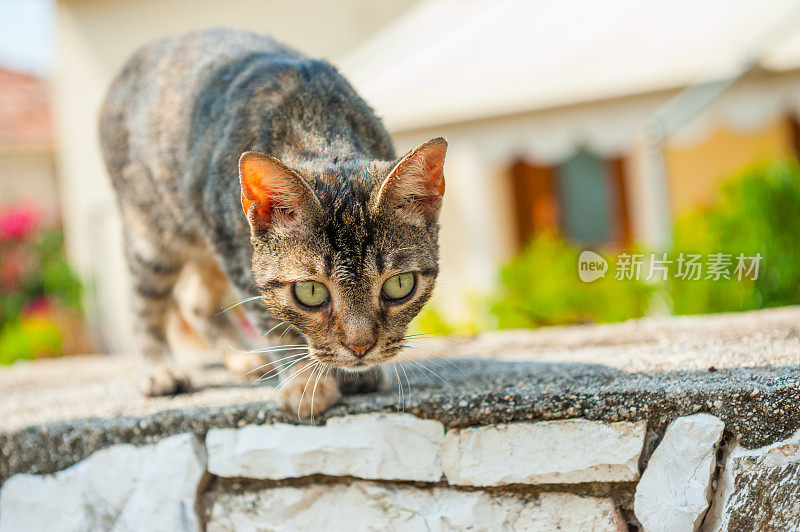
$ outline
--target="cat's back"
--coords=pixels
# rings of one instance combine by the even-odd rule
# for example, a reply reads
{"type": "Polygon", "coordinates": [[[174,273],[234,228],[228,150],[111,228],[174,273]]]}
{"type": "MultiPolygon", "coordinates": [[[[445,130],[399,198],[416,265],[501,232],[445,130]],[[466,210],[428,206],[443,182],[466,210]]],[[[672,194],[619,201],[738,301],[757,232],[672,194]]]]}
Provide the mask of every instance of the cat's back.
{"type": "Polygon", "coordinates": [[[268,37],[249,32],[223,28],[216,28],[158,40],[146,45],[133,54],[110,85],[100,113],[100,134],[103,151],[114,179],[114,167],[128,163],[133,159],[154,162],[166,172],[172,172],[188,147],[185,140],[191,137],[192,118],[205,93],[231,82],[231,77],[255,55],[273,57],[276,61],[303,57],[300,53],[268,37]]]}
{"type": "Polygon", "coordinates": [[[249,32],[224,28],[215,28],[173,37],[167,37],[150,43],[137,50],[125,64],[109,88],[104,108],[112,108],[119,104],[130,104],[132,99],[162,98],[171,95],[192,97],[203,84],[213,80],[209,79],[230,65],[244,61],[255,54],[268,54],[277,57],[303,57],[300,53],[276,41],[270,37],[249,32]]]}

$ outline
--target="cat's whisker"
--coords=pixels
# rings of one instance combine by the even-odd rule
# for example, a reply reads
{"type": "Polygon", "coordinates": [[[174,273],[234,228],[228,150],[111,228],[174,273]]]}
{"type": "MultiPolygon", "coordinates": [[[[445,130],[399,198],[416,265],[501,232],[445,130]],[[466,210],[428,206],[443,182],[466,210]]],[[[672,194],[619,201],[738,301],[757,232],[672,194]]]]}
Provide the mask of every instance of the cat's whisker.
{"type": "Polygon", "coordinates": [[[284,388],[293,380],[299,375],[309,368],[313,363],[312,361],[308,364],[300,369],[289,377],[284,381],[282,382],[275,388],[276,392],[284,388]]]}
{"type": "Polygon", "coordinates": [[[274,367],[268,370],[265,374],[260,376],[255,382],[258,382],[267,378],[272,374],[277,371],[279,372],[282,368],[287,367],[296,362],[303,359],[301,358],[282,363],[276,366],[277,362],[269,362],[264,364],[245,374],[246,375],[265,367],[272,365],[274,367]]]}
{"type": "Polygon", "coordinates": [[[446,333],[416,333],[418,334],[405,335],[403,339],[422,341],[422,340],[443,338],[450,342],[463,345],[471,342],[470,338],[454,336],[446,333]]]}
{"type": "Polygon", "coordinates": [[[408,376],[403,365],[401,363],[400,367],[405,377],[407,384],[408,393],[410,396],[411,392],[411,387],[410,382],[408,378],[408,376]]]}
{"type": "Polygon", "coordinates": [[[300,353],[294,353],[283,357],[276,360],[271,360],[271,363],[276,363],[293,357],[297,357],[297,356],[310,354],[310,350],[306,350],[300,353]]]}
{"type": "Polygon", "coordinates": [[[464,377],[468,377],[468,376],[464,370],[457,364],[453,361],[441,355],[434,353],[433,352],[433,356],[439,358],[448,363],[458,370],[464,377]]]}
{"type": "Polygon", "coordinates": [[[316,389],[320,379],[321,375],[322,377],[322,372],[321,370],[317,376],[317,377],[312,390],[312,399],[311,412],[311,424],[314,425],[314,413],[315,395],[316,389]]]}
{"type": "Polygon", "coordinates": [[[255,382],[260,382],[268,379],[274,376],[280,375],[283,371],[292,367],[295,363],[299,362],[304,359],[298,359],[300,360],[293,361],[285,364],[283,367],[269,370],[265,374],[258,378],[255,382]]]}
{"type": "Polygon", "coordinates": [[[264,380],[272,376],[277,375],[286,370],[290,368],[294,365],[310,357],[306,354],[300,358],[287,362],[283,363],[280,367],[275,368],[269,371],[264,375],[257,380],[259,381],[264,380]]]}
{"type": "Polygon", "coordinates": [[[291,330],[292,325],[287,323],[286,327],[283,332],[282,332],[278,338],[278,342],[280,342],[284,336],[288,333],[289,330],[291,330]]]}
{"type": "MultiPolygon", "coordinates": [[[[446,358],[434,353],[427,353],[425,354],[429,354],[441,359],[446,362],[450,363],[452,365],[457,369],[463,372],[460,368],[451,361],[446,358]]],[[[427,361],[433,364],[437,367],[441,367],[437,362],[427,357],[427,361]]],[[[403,348],[410,349],[420,349],[419,347],[407,345],[403,344],[403,348]]],[[[465,377],[467,375],[464,373],[465,377]]]]}
{"type": "Polygon", "coordinates": [[[251,301],[262,299],[263,296],[255,296],[244,299],[236,302],[220,311],[216,314],[217,316],[229,311],[234,308],[247,303],[251,301]]]}
{"type": "Polygon", "coordinates": [[[229,349],[234,352],[246,354],[255,354],[270,353],[276,351],[280,351],[296,349],[307,348],[307,345],[301,345],[297,345],[285,346],[283,345],[270,347],[250,350],[243,350],[237,349],[233,346],[229,346],[229,349]]]}
{"type": "Polygon", "coordinates": [[[241,351],[239,352],[254,354],[261,354],[301,349],[308,348],[308,345],[303,344],[303,345],[297,344],[299,345],[286,345],[276,346],[258,349],[253,350],[249,351],[241,351]]]}
{"type": "MultiPolygon", "coordinates": [[[[409,366],[409,369],[414,370],[417,375],[422,374],[433,386],[434,382],[428,374],[423,372],[420,372],[420,370],[413,366],[409,366]]],[[[404,362],[410,362],[409,360],[405,360],[404,362]]]]}
{"type": "MultiPolygon", "coordinates": [[[[397,380],[398,386],[398,401],[401,401],[402,409],[403,413],[404,411],[405,403],[403,394],[402,389],[401,382],[397,368],[396,363],[393,363],[392,366],[395,372],[397,380]]],[[[398,411],[401,411],[401,406],[398,404],[398,411]]]]}
{"type": "MultiPolygon", "coordinates": [[[[300,400],[297,408],[298,412],[297,414],[298,420],[301,420],[300,412],[306,391],[308,386],[316,371],[320,369],[319,362],[315,362],[315,366],[312,366],[312,371],[307,378],[307,380],[302,392],[300,400]]],[[[313,410],[313,403],[312,408],[313,410]]]]}
{"type": "Polygon", "coordinates": [[[450,389],[453,390],[454,388],[440,376],[437,373],[416,361],[417,360],[409,359],[408,360],[426,371],[430,372],[433,375],[437,378],[450,389]]]}
{"type": "MultiPolygon", "coordinates": [[[[304,357],[308,355],[307,351],[306,353],[300,353],[292,355],[273,361],[268,362],[257,367],[251,370],[244,374],[245,376],[250,374],[260,369],[271,365],[275,366],[283,361],[291,359],[295,359],[299,357],[304,357]]],[[[282,367],[285,364],[281,364],[282,367]]]]}
{"type": "Polygon", "coordinates": [[[267,336],[278,327],[287,323],[284,321],[282,321],[280,322],[271,328],[261,336],[261,339],[265,338],[267,336]]]}

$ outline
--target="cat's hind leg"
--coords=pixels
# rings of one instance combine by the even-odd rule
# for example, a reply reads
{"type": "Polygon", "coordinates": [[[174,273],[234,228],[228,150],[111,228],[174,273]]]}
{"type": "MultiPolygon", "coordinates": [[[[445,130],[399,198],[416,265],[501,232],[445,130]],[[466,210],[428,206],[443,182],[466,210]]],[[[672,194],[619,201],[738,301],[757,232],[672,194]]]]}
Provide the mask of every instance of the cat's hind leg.
{"type": "Polygon", "coordinates": [[[226,367],[237,375],[257,378],[267,372],[270,360],[267,356],[254,352],[254,340],[246,336],[241,325],[236,321],[243,318],[239,307],[231,307],[231,285],[226,276],[213,260],[191,262],[184,267],[175,292],[180,312],[192,328],[204,339],[208,346],[221,353],[226,367]]]}
{"type": "Polygon", "coordinates": [[[173,290],[183,265],[182,260],[147,241],[128,228],[124,234],[126,258],[131,275],[135,347],[138,352],[142,366],[140,387],[147,396],[157,396],[170,395],[189,391],[192,387],[187,377],[176,368],[166,334],[166,328],[168,313],[175,305],[173,290]]]}

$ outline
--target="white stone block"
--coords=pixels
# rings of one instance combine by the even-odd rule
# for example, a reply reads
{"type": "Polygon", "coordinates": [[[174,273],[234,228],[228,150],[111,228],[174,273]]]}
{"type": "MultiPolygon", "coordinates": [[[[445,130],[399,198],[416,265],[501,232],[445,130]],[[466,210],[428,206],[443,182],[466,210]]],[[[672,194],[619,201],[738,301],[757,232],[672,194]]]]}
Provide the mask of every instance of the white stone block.
{"type": "Polygon", "coordinates": [[[444,472],[449,483],[457,485],[482,486],[494,486],[518,483],[529,484],[634,481],[639,477],[638,462],[643,446],[646,427],[646,422],[622,422],[610,423],[577,419],[500,425],[447,431],[442,458],[444,472]]]}
{"type": "Polygon", "coordinates": [[[712,493],[711,479],[716,463],[716,448],[722,436],[725,424],[718,418],[708,414],[699,414],[676,419],[668,427],[662,440],[652,455],[636,489],[634,504],[635,515],[647,532],[670,532],[678,530],[696,530],[708,509],[712,493]]]}
{"type": "Polygon", "coordinates": [[[205,469],[203,448],[192,434],[182,434],[163,439],[156,444],[147,446],[117,445],[96,452],[71,467],[52,475],[19,474],[8,479],[0,491],[0,532],[30,531],[82,531],[86,530],[145,531],[191,531],[200,529],[195,507],[198,485],[205,469]]]}
{"type": "Polygon", "coordinates": [[[737,530],[797,530],[800,522],[800,429],[790,438],[756,449],[747,449],[735,442],[729,450],[712,506],[703,526],[704,531],[737,530]]]}
{"type": "Polygon", "coordinates": [[[351,532],[361,530],[424,531],[450,531],[463,530],[486,531],[506,530],[523,531],[616,531],[621,529],[619,516],[611,500],[558,493],[544,493],[531,500],[521,499],[508,495],[461,491],[448,488],[427,489],[400,485],[381,485],[371,482],[357,481],[349,484],[330,484],[274,488],[240,494],[224,494],[213,503],[207,532],[244,532],[262,530],[317,530],[351,532]]]}
{"type": "Polygon", "coordinates": [[[429,481],[439,481],[442,475],[441,458],[444,429],[441,423],[404,414],[364,414],[331,419],[323,426],[292,425],[279,423],[263,425],[249,425],[241,428],[211,429],[206,436],[209,473],[223,477],[240,477],[260,479],[293,478],[316,474],[339,476],[351,476],[368,479],[387,479],[429,481]]]}

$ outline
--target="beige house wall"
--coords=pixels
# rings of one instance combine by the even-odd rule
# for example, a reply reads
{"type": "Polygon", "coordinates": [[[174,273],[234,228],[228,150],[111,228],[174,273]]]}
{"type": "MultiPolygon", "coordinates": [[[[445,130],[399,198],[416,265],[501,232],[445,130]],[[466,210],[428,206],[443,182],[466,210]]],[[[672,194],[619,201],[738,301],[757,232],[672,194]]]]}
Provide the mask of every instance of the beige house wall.
{"type": "Polygon", "coordinates": [[[97,112],[106,87],[115,73],[134,50],[146,42],[159,37],[214,26],[232,26],[270,34],[312,55],[336,61],[411,6],[415,0],[338,0],[334,2],[319,2],[311,0],[229,0],[225,2],[205,0],[57,0],[57,64],[54,79],[54,94],[58,149],[58,174],[61,182],[68,251],[89,288],[89,310],[105,328],[102,334],[111,350],[129,349],[130,345],[126,271],[123,260],[116,206],[101,162],[96,132],[97,112]]]}
{"type": "Polygon", "coordinates": [[[20,204],[29,204],[40,210],[43,223],[49,226],[53,226],[59,222],[59,208],[54,156],[50,150],[39,150],[41,151],[9,152],[0,151],[0,207],[7,205],[20,204]]]}
{"type": "Polygon", "coordinates": [[[688,143],[677,141],[667,142],[664,151],[664,156],[669,188],[672,214],[678,216],[695,207],[710,205],[714,200],[721,182],[730,178],[749,164],[770,158],[794,155],[791,126],[787,119],[780,118],[763,127],[750,131],[737,131],[724,124],[719,125],[707,139],[699,143],[688,143]]]}

